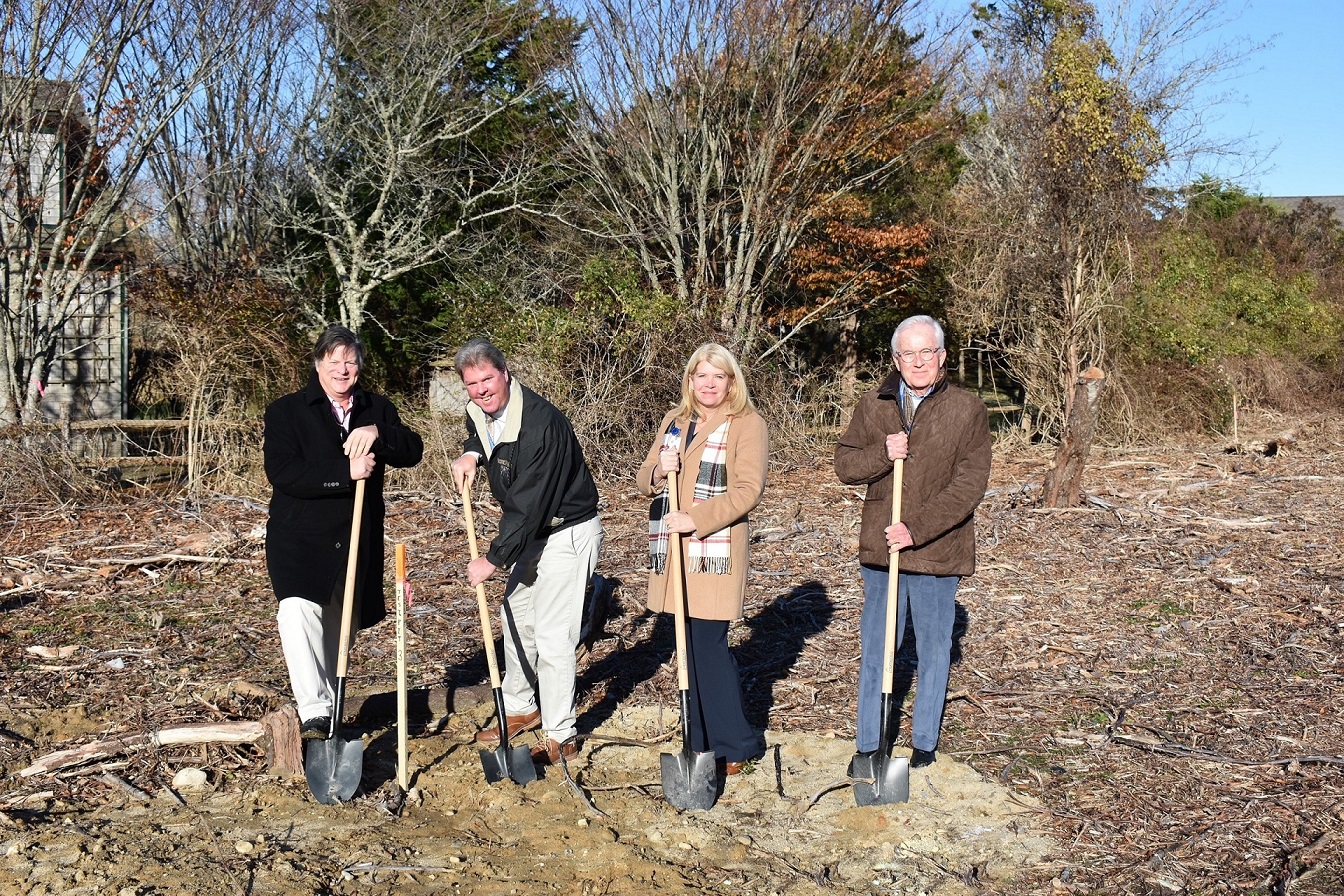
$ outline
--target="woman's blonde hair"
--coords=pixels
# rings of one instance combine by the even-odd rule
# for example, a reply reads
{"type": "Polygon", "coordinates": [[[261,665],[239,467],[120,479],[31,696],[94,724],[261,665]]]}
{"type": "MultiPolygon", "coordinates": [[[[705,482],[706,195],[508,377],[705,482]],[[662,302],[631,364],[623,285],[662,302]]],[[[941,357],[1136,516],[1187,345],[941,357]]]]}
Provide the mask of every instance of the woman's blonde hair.
{"type": "Polygon", "coordinates": [[[693,352],[687,363],[683,377],[680,403],[676,409],[676,419],[689,420],[692,415],[700,410],[693,396],[691,385],[692,376],[701,362],[706,361],[716,368],[729,374],[729,389],[723,405],[726,414],[736,416],[754,408],[742,370],[733,354],[725,347],[716,343],[704,343],[693,352]]]}

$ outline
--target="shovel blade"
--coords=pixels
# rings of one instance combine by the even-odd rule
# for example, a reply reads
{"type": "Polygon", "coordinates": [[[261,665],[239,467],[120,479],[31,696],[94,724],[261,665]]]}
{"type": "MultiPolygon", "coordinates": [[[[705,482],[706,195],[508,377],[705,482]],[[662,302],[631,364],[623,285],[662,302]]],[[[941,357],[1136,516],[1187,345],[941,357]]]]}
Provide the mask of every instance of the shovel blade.
{"type": "Polygon", "coordinates": [[[858,779],[853,786],[857,806],[877,805],[909,802],[909,759],[904,757],[893,758],[878,752],[867,755],[857,753],[853,759],[852,777],[858,779]]]}
{"type": "Polygon", "coordinates": [[[693,753],[680,752],[673,754],[664,753],[660,755],[663,793],[666,800],[675,807],[683,810],[710,809],[717,799],[717,775],[714,752],[693,753]]]}
{"type": "Polygon", "coordinates": [[[362,738],[346,739],[338,735],[322,740],[313,740],[308,742],[305,759],[305,776],[312,793],[320,804],[329,804],[348,801],[358,788],[362,775],[362,759],[364,746],[362,738]]]}
{"type": "Polygon", "coordinates": [[[486,781],[491,784],[509,778],[522,786],[538,779],[537,772],[529,751],[525,746],[521,746],[507,749],[501,746],[491,750],[479,750],[486,781]]]}

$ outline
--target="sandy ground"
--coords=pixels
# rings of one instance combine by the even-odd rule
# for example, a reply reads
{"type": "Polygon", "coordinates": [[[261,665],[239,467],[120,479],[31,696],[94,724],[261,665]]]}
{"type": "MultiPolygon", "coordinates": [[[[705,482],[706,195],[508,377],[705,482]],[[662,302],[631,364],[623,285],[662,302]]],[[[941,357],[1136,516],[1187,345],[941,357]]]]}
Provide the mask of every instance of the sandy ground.
{"type": "Polygon", "coordinates": [[[366,732],[365,791],[348,804],[324,806],[314,802],[303,779],[225,778],[177,803],[165,792],[146,801],[126,798],[95,807],[53,805],[42,823],[10,825],[0,839],[0,868],[10,880],[0,891],[18,894],[317,894],[326,893],[625,894],[656,892],[783,894],[854,892],[964,894],[992,882],[1010,887],[1016,869],[1040,863],[1054,846],[1033,820],[1040,817],[1031,804],[949,757],[911,774],[911,802],[858,808],[843,773],[853,749],[850,741],[807,734],[768,732],[765,759],[745,773],[721,781],[723,792],[712,810],[680,812],[661,799],[659,753],[678,749],[655,709],[623,708],[566,768],[549,768],[532,784],[486,783],[472,733],[490,717],[483,708],[443,719],[443,731],[414,738],[410,743],[411,790],[398,817],[392,731],[366,732]],[[605,741],[604,736],[643,740],[652,747],[605,741]]]}

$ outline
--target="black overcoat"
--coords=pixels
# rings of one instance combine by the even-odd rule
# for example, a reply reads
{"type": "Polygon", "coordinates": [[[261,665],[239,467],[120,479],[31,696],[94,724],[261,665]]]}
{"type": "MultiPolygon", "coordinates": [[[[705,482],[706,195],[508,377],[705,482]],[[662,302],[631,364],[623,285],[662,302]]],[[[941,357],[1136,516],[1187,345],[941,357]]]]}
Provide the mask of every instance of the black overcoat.
{"type": "MultiPolygon", "coordinates": [[[[325,605],[342,598],[354,504],[354,482],[350,479],[349,460],[341,450],[345,436],[314,371],[306,388],[277,399],[265,410],[264,455],[265,473],[273,488],[266,540],[266,563],[277,599],[296,596],[325,605]]],[[[351,430],[374,423],[380,435],[373,449],[377,464],[365,487],[356,588],[357,629],[370,627],[387,615],[383,594],[384,554],[384,520],[383,483],[386,466],[409,467],[420,462],[424,448],[420,436],[404,425],[389,400],[356,387],[349,425],[351,430]]]]}

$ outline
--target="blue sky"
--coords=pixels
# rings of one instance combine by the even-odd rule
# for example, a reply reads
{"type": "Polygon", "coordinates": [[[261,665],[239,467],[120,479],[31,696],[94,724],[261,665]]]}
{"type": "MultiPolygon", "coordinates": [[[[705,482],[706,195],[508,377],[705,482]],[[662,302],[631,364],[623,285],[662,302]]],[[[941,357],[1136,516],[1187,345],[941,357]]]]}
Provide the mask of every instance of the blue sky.
{"type": "Polygon", "coordinates": [[[1224,86],[1244,100],[1219,107],[1217,133],[1234,136],[1255,132],[1254,144],[1269,156],[1261,170],[1241,184],[1249,190],[1267,196],[1344,195],[1344,42],[1344,0],[1253,0],[1251,6],[1236,20],[1223,29],[1225,37],[1245,36],[1259,42],[1272,38],[1274,45],[1249,57],[1244,75],[1224,86]]]}

